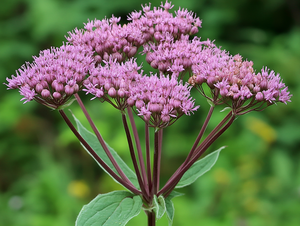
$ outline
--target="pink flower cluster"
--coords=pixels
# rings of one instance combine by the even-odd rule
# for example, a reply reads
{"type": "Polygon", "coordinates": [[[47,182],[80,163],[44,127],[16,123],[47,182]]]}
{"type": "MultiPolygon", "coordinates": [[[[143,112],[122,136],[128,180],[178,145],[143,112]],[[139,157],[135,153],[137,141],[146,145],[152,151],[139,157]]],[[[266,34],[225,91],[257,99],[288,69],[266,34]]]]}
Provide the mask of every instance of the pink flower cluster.
{"type": "Polygon", "coordinates": [[[111,58],[109,61],[105,62],[105,66],[98,65],[94,65],[90,70],[90,75],[84,82],[85,88],[82,90],[95,96],[91,99],[100,98],[110,102],[109,96],[110,97],[115,100],[115,104],[111,102],[117,109],[124,110],[127,106],[127,100],[130,96],[130,90],[132,86],[134,86],[137,81],[139,81],[142,76],[142,71],[141,73],[137,72],[142,68],[136,64],[136,60],[134,59],[129,60],[124,63],[117,62],[111,58]]]}
{"type": "Polygon", "coordinates": [[[168,10],[174,7],[167,1],[158,8],[154,7],[152,11],[150,5],[151,4],[143,6],[143,15],[141,11],[137,12],[132,12],[128,18],[131,22],[126,27],[128,30],[128,39],[138,43],[141,45],[149,41],[154,41],[158,42],[163,41],[166,35],[170,34],[176,39],[180,39],[181,35],[190,35],[194,34],[198,32],[198,28],[201,27],[201,20],[197,17],[195,17],[193,13],[185,9],[180,9],[175,12],[175,16],[168,10]]]}
{"type": "Polygon", "coordinates": [[[145,44],[143,52],[146,54],[146,60],[154,69],[158,69],[161,73],[177,75],[181,79],[184,74],[190,73],[189,83],[200,91],[200,93],[209,99],[215,104],[227,104],[236,109],[241,107],[249,99],[255,101],[247,107],[254,107],[253,110],[261,109],[260,107],[256,108],[254,106],[266,101],[268,106],[278,101],[286,104],[290,100],[291,96],[287,90],[287,88],[281,79],[278,73],[276,76],[274,71],[270,71],[266,68],[263,68],[260,73],[256,73],[253,67],[253,62],[249,61],[243,61],[240,55],[231,56],[228,52],[222,50],[209,40],[203,41],[196,37],[189,41],[189,35],[181,35],[181,39],[176,39],[170,34],[166,34],[163,40],[157,43],[149,42],[145,44]],[[202,86],[205,82],[211,90],[212,97],[205,94],[202,86]]]}
{"type": "Polygon", "coordinates": [[[190,91],[191,87],[188,84],[182,85],[182,81],[178,82],[177,77],[173,75],[171,79],[162,75],[159,78],[155,75],[148,76],[138,71],[142,68],[137,65],[136,61],[134,58],[124,63],[120,63],[111,58],[104,66],[98,65],[90,68],[90,75],[84,82],[84,91],[93,95],[93,99],[98,98],[107,101],[116,108],[122,111],[129,106],[137,110],[139,116],[140,116],[152,126],[161,128],[171,124],[171,122],[175,121],[184,114],[188,115],[199,108],[194,106],[194,101],[190,96],[190,91]]]}
{"type": "Polygon", "coordinates": [[[84,29],[76,29],[72,32],[68,32],[69,36],[65,38],[74,45],[81,45],[90,50],[95,51],[95,60],[100,63],[103,60],[107,61],[111,56],[119,62],[123,61],[134,56],[137,52],[138,48],[149,41],[157,41],[159,42],[165,39],[165,36],[171,34],[175,39],[180,39],[181,35],[189,35],[197,33],[200,26],[201,28],[201,22],[199,18],[193,16],[193,13],[181,8],[175,12],[175,16],[171,13],[167,11],[173,7],[167,0],[166,3],[160,7],[151,10],[150,6],[143,6],[143,12],[132,12],[127,19],[132,22],[130,22],[123,26],[119,24],[120,18],[113,17],[109,19],[98,20],[96,19],[85,24],[84,29]]]}
{"type": "Polygon", "coordinates": [[[70,44],[48,50],[42,51],[38,57],[34,57],[34,63],[23,65],[15,77],[7,80],[9,89],[19,89],[25,103],[33,99],[51,108],[58,108],[65,104],[73,94],[82,90],[95,96],[91,99],[99,98],[110,103],[122,111],[129,106],[134,107],[142,118],[156,127],[164,127],[184,114],[189,114],[197,109],[194,105],[194,101],[190,96],[190,90],[193,86],[204,96],[209,99],[215,104],[227,104],[238,113],[244,112],[248,109],[257,110],[266,102],[268,106],[277,102],[286,103],[290,101],[291,95],[278,74],[264,67],[258,74],[253,68],[253,62],[242,59],[240,55],[231,56],[228,52],[220,49],[212,41],[202,41],[197,37],[190,39],[190,35],[197,33],[201,23],[200,19],[184,9],[180,9],[173,14],[168,11],[173,7],[168,1],[160,7],[151,9],[150,4],[143,6],[143,11],[134,11],[128,17],[129,22],[123,26],[119,24],[120,19],[113,16],[109,19],[88,21],[82,30],[76,29],[66,37],[70,44]],[[155,75],[147,76],[143,74],[134,57],[141,46],[143,47],[142,53],[146,55],[146,60],[152,68],[157,69],[160,76],[155,75]],[[179,82],[186,73],[189,77],[188,79],[189,85],[179,82]],[[211,95],[205,94],[202,84],[206,84],[209,88],[211,95]],[[249,99],[251,104],[243,106],[249,99]]]}
{"type": "Polygon", "coordinates": [[[81,88],[90,66],[93,61],[92,56],[92,52],[88,51],[83,47],[79,46],[63,45],[59,48],[54,48],[41,51],[39,57],[34,57],[34,62],[25,64],[16,72],[17,76],[12,76],[12,79],[7,78],[8,84],[7,83],[8,89],[19,89],[22,96],[25,96],[20,100],[25,100],[24,104],[34,99],[38,102],[51,108],[56,109],[60,107],[66,103],[74,93],[77,93],[81,88]]]}
{"type": "Polygon", "coordinates": [[[151,43],[145,44],[143,52],[146,54],[146,60],[153,68],[158,70],[164,73],[169,73],[171,72],[179,75],[180,72],[189,70],[193,64],[197,64],[199,57],[201,58],[205,57],[206,51],[218,51],[219,49],[209,40],[205,41],[201,41],[196,36],[191,42],[188,35],[181,35],[181,39],[177,40],[176,41],[172,35],[166,35],[164,40],[157,44],[151,43]]]}
{"type": "Polygon", "coordinates": [[[119,25],[120,18],[113,17],[108,20],[108,19],[90,21],[84,25],[84,29],[79,30],[76,28],[73,32],[69,32],[69,37],[65,37],[69,42],[76,46],[78,45],[83,46],[88,49],[97,53],[95,56],[95,60],[101,64],[102,60],[108,61],[111,56],[119,62],[123,62],[126,58],[130,58],[134,56],[137,52],[138,47],[131,42],[127,41],[128,32],[125,28],[127,27],[119,25]]]}
{"type": "MultiPolygon", "coordinates": [[[[276,76],[274,71],[270,71],[266,68],[263,68],[260,73],[256,73],[253,67],[253,61],[243,61],[241,56],[239,55],[232,56],[228,53],[215,48],[204,48],[201,54],[198,55],[196,62],[192,66],[192,71],[193,75],[189,78],[189,83],[194,86],[199,87],[204,83],[208,85],[212,91],[213,96],[212,101],[216,104],[221,104],[229,100],[233,101],[234,108],[239,108],[249,99],[257,101],[254,103],[262,102],[266,102],[270,105],[278,101],[286,104],[290,100],[291,96],[287,90],[287,88],[281,79],[278,73],[276,76]]],[[[200,92],[204,94],[203,89],[200,88],[200,92]]],[[[255,105],[251,105],[252,108],[255,105]]]]}
{"type": "Polygon", "coordinates": [[[194,107],[194,100],[190,96],[190,92],[191,86],[188,86],[188,84],[183,85],[182,81],[178,82],[177,77],[173,76],[171,78],[161,75],[159,79],[156,75],[151,75],[150,77],[146,76],[141,77],[141,78],[135,86],[131,87],[131,95],[128,100],[128,104],[135,107],[139,115],[147,122],[152,126],[156,128],[162,128],[170,125],[176,121],[180,117],[184,114],[188,115],[199,108],[199,106],[194,107]]]}

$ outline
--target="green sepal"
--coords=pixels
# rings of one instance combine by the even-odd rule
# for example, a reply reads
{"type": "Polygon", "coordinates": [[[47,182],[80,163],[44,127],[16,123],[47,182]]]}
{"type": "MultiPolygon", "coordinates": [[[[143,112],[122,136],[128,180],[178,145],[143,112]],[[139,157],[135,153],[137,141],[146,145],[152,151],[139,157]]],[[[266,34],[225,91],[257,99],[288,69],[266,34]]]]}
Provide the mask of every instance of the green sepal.
{"type": "Polygon", "coordinates": [[[63,110],[65,108],[70,106],[76,99],[77,98],[71,98],[62,105],[57,108],[57,110],[63,110]]]}

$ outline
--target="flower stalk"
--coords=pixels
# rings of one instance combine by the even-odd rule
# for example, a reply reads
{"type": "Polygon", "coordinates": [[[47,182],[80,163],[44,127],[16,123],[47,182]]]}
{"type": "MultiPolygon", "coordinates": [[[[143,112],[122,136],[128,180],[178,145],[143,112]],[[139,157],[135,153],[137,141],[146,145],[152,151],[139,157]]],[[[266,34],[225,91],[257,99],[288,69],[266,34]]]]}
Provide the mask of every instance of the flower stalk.
{"type": "Polygon", "coordinates": [[[72,123],[64,112],[64,110],[58,110],[60,114],[66,123],[77,138],[80,142],[95,159],[113,178],[129,190],[136,194],[141,194],[141,192],[134,187],[131,183],[127,183],[127,181],[125,181],[116,174],[115,174],[113,170],[107,166],[107,165],[95,152],[90,146],[82,137],[78,132],[72,123]]]}

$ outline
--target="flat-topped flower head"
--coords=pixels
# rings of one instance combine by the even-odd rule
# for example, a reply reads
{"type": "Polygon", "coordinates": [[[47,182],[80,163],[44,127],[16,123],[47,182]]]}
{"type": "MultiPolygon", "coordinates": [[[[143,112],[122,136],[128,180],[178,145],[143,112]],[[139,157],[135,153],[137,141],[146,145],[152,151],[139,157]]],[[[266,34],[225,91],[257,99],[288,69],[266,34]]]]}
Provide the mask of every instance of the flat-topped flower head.
{"type": "Polygon", "coordinates": [[[33,63],[27,63],[16,71],[17,76],[12,76],[12,78],[7,78],[8,84],[7,83],[8,89],[19,89],[22,96],[25,96],[20,100],[25,100],[25,103],[34,100],[44,105],[53,109],[57,109],[63,107],[70,99],[72,95],[76,93],[82,88],[82,84],[86,76],[90,66],[93,61],[92,56],[92,52],[87,50],[79,46],[63,45],[59,48],[53,48],[41,51],[38,57],[34,56],[34,59],[33,63]]]}
{"type": "Polygon", "coordinates": [[[241,56],[238,54],[234,56],[229,55],[227,52],[215,49],[212,51],[204,48],[203,53],[200,53],[192,68],[193,75],[189,78],[189,83],[197,88],[201,93],[215,104],[227,104],[234,109],[236,114],[244,114],[253,110],[261,110],[265,108],[265,104],[269,106],[277,102],[281,102],[285,103],[290,102],[291,96],[279,75],[265,67],[257,74],[253,68],[253,61],[243,61],[241,56]],[[202,84],[207,84],[211,90],[212,97],[207,96],[204,92],[202,84]],[[250,99],[250,103],[245,104],[250,99]]]}
{"type": "Polygon", "coordinates": [[[158,43],[163,42],[169,34],[176,40],[181,39],[182,35],[192,35],[198,32],[198,28],[201,27],[201,20],[192,13],[184,9],[180,9],[174,14],[168,11],[174,7],[170,2],[166,1],[161,7],[155,7],[151,10],[150,4],[147,6],[143,6],[143,11],[134,11],[129,14],[128,19],[128,23],[123,25],[119,24],[120,19],[113,16],[109,19],[98,20],[96,19],[85,24],[83,29],[75,29],[66,36],[66,38],[71,44],[84,46],[86,48],[95,52],[94,58],[96,62],[101,63],[112,58],[119,62],[123,62],[133,57],[137,54],[138,48],[148,42],[158,43]]]}
{"type": "Polygon", "coordinates": [[[104,66],[100,65],[94,65],[90,70],[90,76],[86,79],[84,83],[85,89],[82,89],[87,92],[95,96],[92,99],[98,98],[102,100],[107,101],[111,104],[118,109],[123,110],[128,107],[127,100],[130,95],[130,88],[142,77],[142,72],[139,72],[142,67],[138,66],[135,59],[131,59],[125,62],[120,63],[110,57],[110,60],[106,62],[104,66]]]}
{"type": "Polygon", "coordinates": [[[85,47],[86,49],[94,51],[96,53],[95,57],[95,61],[99,63],[103,60],[108,61],[111,57],[119,62],[123,61],[127,58],[133,57],[137,52],[137,47],[135,46],[126,39],[128,34],[128,32],[125,25],[121,26],[119,22],[121,18],[117,18],[113,16],[109,19],[97,20],[97,19],[90,21],[84,25],[84,29],[76,29],[72,32],[68,32],[69,36],[66,37],[67,40],[74,45],[80,45],[85,47]]]}
{"type": "Polygon", "coordinates": [[[144,75],[135,86],[131,87],[131,95],[128,100],[128,104],[133,107],[137,111],[139,116],[146,122],[151,126],[157,128],[163,128],[168,126],[172,124],[184,114],[189,115],[195,111],[200,107],[198,106],[194,106],[194,100],[190,95],[190,91],[191,87],[187,84],[183,85],[181,80],[179,83],[175,75],[170,78],[163,75],[159,77],[155,75],[151,75],[150,77],[144,75]]]}
{"type": "Polygon", "coordinates": [[[217,51],[213,49],[220,50],[210,41],[200,41],[200,38],[195,37],[193,40],[189,40],[189,35],[182,35],[179,40],[175,40],[172,35],[167,33],[163,41],[156,45],[153,43],[145,44],[143,52],[146,54],[146,60],[153,68],[158,70],[163,73],[175,74],[179,77],[180,72],[189,70],[194,63],[195,65],[195,60],[199,61],[198,57],[203,58],[207,54],[206,51],[217,51]],[[199,56],[199,52],[201,52],[201,56],[199,56]]]}
{"type": "Polygon", "coordinates": [[[149,41],[153,41],[158,42],[162,41],[167,33],[171,34],[175,39],[180,39],[181,35],[192,35],[198,32],[198,28],[200,28],[202,23],[200,19],[194,15],[194,13],[189,11],[185,9],[180,9],[175,11],[175,15],[168,11],[174,7],[170,2],[167,1],[163,4],[162,2],[161,7],[155,7],[151,10],[150,4],[143,6],[143,14],[140,12],[131,13],[128,18],[131,22],[127,24],[128,31],[138,28],[139,32],[128,32],[128,40],[130,40],[134,43],[139,43],[139,45],[142,45],[149,41]]]}

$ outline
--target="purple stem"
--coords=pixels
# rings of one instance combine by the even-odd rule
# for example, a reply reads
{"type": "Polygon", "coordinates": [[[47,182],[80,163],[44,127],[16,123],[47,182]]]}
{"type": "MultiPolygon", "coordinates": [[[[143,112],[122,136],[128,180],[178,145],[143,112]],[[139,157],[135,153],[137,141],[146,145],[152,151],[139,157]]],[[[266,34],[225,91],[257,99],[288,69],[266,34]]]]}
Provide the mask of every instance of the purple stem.
{"type": "Polygon", "coordinates": [[[146,151],[146,161],[147,171],[147,175],[149,191],[151,193],[152,184],[151,167],[151,162],[150,149],[149,132],[149,127],[147,123],[145,123],[145,135],[146,151]]]}
{"type": "Polygon", "coordinates": [[[141,192],[134,187],[131,183],[128,183],[121,178],[104,162],[95,152],[90,146],[83,138],[75,128],[72,123],[64,112],[63,110],[58,110],[64,120],[71,130],[81,143],[86,149],[94,158],[104,169],[107,172],[117,181],[125,187],[132,192],[136,194],[141,195],[141,192]]]}
{"type": "Polygon", "coordinates": [[[143,195],[146,201],[149,202],[150,198],[149,195],[149,188],[144,186],[142,178],[140,173],[135,154],[134,149],[130,132],[126,118],[126,114],[122,114],[122,119],[125,131],[127,138],[128,143],[131,157],[134,167],[136,173],[140,188],[141,188],[143,195]]]}
{"type": "Polygon", "coordinates": [[[138,156],[140,167],[143,183],[143,184],[145,188],[146,186],[148,191],[147,181],[147,177],[145,167],[144,160],[141,148],[139,136],[137,130],[134,119],[133,114],[131,110],[131,108],[127,108],[128,114],[130,121],[134,137],[136,144],[136,145],[138,156]]]}
{"type": "Polygon", "coordinates": [[[234,116],[231,111],[225,117],[219,124],[205,139],[195,150],[194,154],[191,159],[192,160],[186,161],[180,166],[180,171],[176,171],[174,174],[168,181],[163,188],[159,191],[158,196],[164,193],[164,197],[167,197],[175,187],[176,185],[180,180],[183,175],[198,159],[207,149],[222,133],[224,133],[227,128],[231,125],[235,118],[235,114],[234,116]]]}
{"type": "Polygon", "coordinates": [[[162,136],[159,131],[155,132],[154,139],[154,154],[153,171],[153,182],[152,195],[156,195],[159,189],[159,183],[160,177],[159,173],[160,169],[159,163],[160,164],[161,153],[161,149],[160,138],[162,136]]]}
{"type": "Polygon", "coordinates": [[[162,148],[163,132],[163,128],[158,131],[158,158],[157,169],[158,167],[157,174],[157,187],[156,191],[158,191],[159,190],[160,180],[161,158],[162,148]]]}
{"type": "Polygon", "coordinates": [[[74,94],[74,95],[77,101],[85,115],[96,136],[104,150],[110,160],[122,179],[133,186],[133,185],[131,182],[124,173],[115,160],[108,148],[105,142],[99,132],[91,118],[87,111],[78,94],[74,94]]]}
{"type": "Polygon", "coordinates": [[[195,150],[199,143],[207,127],[209,121],[212,115],[214,108],[212,105],[210,108],[207,116],[199,133],[188,155],[184,162],[181,165],[169,179],[169,181],[171,180],[178,175],[181,170],[190,160],[194,154],[195,150]]]}
{"type": "Polygon", "coordinates": [[[148,226],[155,226],[156,222],[156,218],[155,213],[152,209],[151,211],[148,211],[147,214],[148,222],[148,226]]]}
{"type": "Polygon", "coordinates": [[[194,143],[188,156],[187,155],[187,160],[185,161],[189,161],[192,156],[193,156],[194,152],[200,141],[206,129],[213,112],[214,108],[214,106],[211,106],[210,108],[207,116],[199,133],[194,143]]]}

